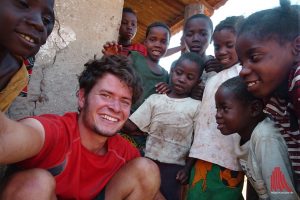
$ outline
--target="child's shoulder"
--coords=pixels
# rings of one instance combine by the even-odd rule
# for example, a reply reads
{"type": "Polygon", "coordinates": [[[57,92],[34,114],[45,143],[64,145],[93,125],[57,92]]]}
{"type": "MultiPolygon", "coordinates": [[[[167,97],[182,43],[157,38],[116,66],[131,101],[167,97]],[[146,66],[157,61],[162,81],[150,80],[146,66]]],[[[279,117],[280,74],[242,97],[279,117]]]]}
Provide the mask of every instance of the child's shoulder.
{"type": "Polygon", "coordinates": [[[276,128],[274,121],[269,118],[270,117],[266,117],[264,120],[257,124],[257,125],[253,131],[251,138],[256,139],[260,138],[258,139],[266,138],[268,139],[273,138],[277,138],[282,137],[278,128],[276,128]]]}

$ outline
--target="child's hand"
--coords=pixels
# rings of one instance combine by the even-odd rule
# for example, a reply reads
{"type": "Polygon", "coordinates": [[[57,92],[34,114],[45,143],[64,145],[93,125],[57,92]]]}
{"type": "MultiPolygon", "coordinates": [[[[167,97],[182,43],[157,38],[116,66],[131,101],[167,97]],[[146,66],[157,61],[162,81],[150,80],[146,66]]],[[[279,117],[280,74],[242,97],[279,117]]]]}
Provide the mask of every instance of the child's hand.
{"type": "Polygon", "coordinates": [[[155,85],[156,89],[156,92],[160,94],[165,94],[170,92],[170,88],[168,84],[164,82],[161,82],[155,85]]]}
{"type": "Polygon", "coordinates": [[[103,46],[103,50],[102,51],[103,55],[108,56],[113,55],[117,55],[121,54],[122,46],[123,45],[120,45],[114,41],[110,42],[106,42],[103,46]]]}
{"type": "Polygon", "coordinates": [[[213,58],[214,59],[209,59],[205,64],[205,71],[208,72],[219,72],[223,70],[223,66],[217,59],[213,58]]]}
{"type": "Polygon", "coordinates": [[[188,184],[189,172],[186,168],[184,168],[182,169],[177,172],[176,179],[177,180],[183,185],[188,184]]]}
{"type": "Polygon", "coordinates": [[[198,100],[202,100],[203,93],[205,88],[205,85],[202,81],[195,86],[193,88],[191,92],[191,95],[190,96],[194,99],[198,100]]]}

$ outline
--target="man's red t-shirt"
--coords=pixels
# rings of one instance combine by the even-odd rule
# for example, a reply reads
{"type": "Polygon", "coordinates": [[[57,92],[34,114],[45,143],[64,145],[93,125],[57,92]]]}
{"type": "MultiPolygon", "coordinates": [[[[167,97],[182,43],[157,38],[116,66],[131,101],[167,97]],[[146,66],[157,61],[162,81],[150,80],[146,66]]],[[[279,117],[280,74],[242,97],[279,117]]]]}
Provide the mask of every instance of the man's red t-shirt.
{"type": "Polygon", "coordinates": [[[126,162],[140,156],[138,150],[120,136],[118,135],[108,138],[108,151],[104,156],[97,155],[87,150],[81,143],[78,125],[78,113],[67,113],[63,116],[53,115],[43,115],[35,117],[34,118],[40,121],[44,127],[45,131],[45,142],[43,147],[39,154],[32,158],[18,163],[18,166],[25,168],[31,168],[35,167],[47,169],[50,169],[63,164],[63,170],[59,174],[55,176],[56,184],[56,192],[58,199],[93,199],[101,192],[112,177],[126,162]]]}

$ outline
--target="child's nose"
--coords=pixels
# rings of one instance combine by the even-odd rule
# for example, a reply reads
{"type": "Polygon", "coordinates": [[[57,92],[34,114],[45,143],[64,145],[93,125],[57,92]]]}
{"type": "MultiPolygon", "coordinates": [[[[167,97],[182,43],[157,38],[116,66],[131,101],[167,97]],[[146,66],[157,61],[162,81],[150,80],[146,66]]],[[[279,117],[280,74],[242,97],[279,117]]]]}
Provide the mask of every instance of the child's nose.
{"type": "Polygon", "coordinates": [[[40,32],[46,31],[45,30],[45,29],[43,21],[41,14],[37,13],[33,14],[31,18],[28,19],[28,23],[34,27],[34,28],[40,32]]]}

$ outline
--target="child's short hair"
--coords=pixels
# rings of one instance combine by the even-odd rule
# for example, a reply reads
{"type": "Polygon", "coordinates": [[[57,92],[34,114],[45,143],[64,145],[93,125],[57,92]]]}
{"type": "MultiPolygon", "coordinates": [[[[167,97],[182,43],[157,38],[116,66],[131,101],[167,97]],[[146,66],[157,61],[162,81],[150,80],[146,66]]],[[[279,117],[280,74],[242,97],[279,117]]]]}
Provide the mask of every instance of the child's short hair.
{"type": "Polygon", "coordinates": [[[249,16],[242,25],[238,32],[238,36],[242,34],[246,33],[255,34],[256,38],[262,40],[269,39],[275,36],[279,42],[290,41],[296,38],[299,34],[300,26],[299,28],[300,11],[300,7],[296,5],[292,6],[291,5],[289,0],[280,0],[280,7],[278,7],[257,12],[249,16]]]}
{"type": "Polygon", "coordinates": [[[196,53],[192,52],[186,52],[182,54],[176,62],[175,61],[174,67],[171,68],[174,69],[178,66],[178,63],[179,65],[182,61],[186,60],[189,60],[196,63],[198,66],[200,71],[199,76],[201,76],[204,70],[204,62],[202,58],[196,53]]]}
{"type": "Polygon", "coordinates": [[[214,34],[215,32],[219,32],[224,29],[228,29],[232,31],[232,33],[236,34],[239,27],[244,20],[244,16],[240,15],[242,16],[232,16],[228,17],[220,22],[215,28],[214,30],[214,34]]]}
{"type": "Polygon", "coordinates": [[[84,90],[86,97],[100,78],[101,79],[104,75],[108,73],[112,74],[116,76],[124,82],[128,87],[132,89],[133,96],[132,97],[132,102],[133,104],[138,101],[143,91],[141,83],[141,80],[131,65],[127,57],[118,55],[114,55],[110,56],[104,56],[100,59],[96,59],[92,60],[85,64],[85,68],[78,78],[79,82],[79,88],[84,90]]]}
{"type": "Polygon", "coordinates": [[[255,100],[261,100],[260,98],[256,97],[251,93],[248,91],[247,86],[243,79],[241,77],[237,76],[227,80],[221,84],[219,88],[224,87],[229,89],[234,93],[235,97],[246,104],[251,102],[255,100]]]}
{"type": "Polygon", "coordinates": [[[136,15],[135,11],[131,8],[127,7],[124,7],[122,11],[122,13],[131,13],[135,15],[136,15]]]}
{"type": "Polygon", "coordinates": [[[169,26],[162,22],[154,22],[148,26],[146,32],[146,37],[147,37],[150,31],[153,27],[161,27],[165,28],[168,32],[170,37],[171,37],[171,32],[169,26]]]}
{"type": "Polygon", "coordinates": [[[184,25],[183,32],[184,34],[186,31],[186,25],[192,20],[198,18],[203,19],[207,21],[209,25],[210,31],[213,32],[213,23],[211,19],[209,19],[211,18],[203,14],[196,14],[192,16],[187,19],[184,25]]]}

